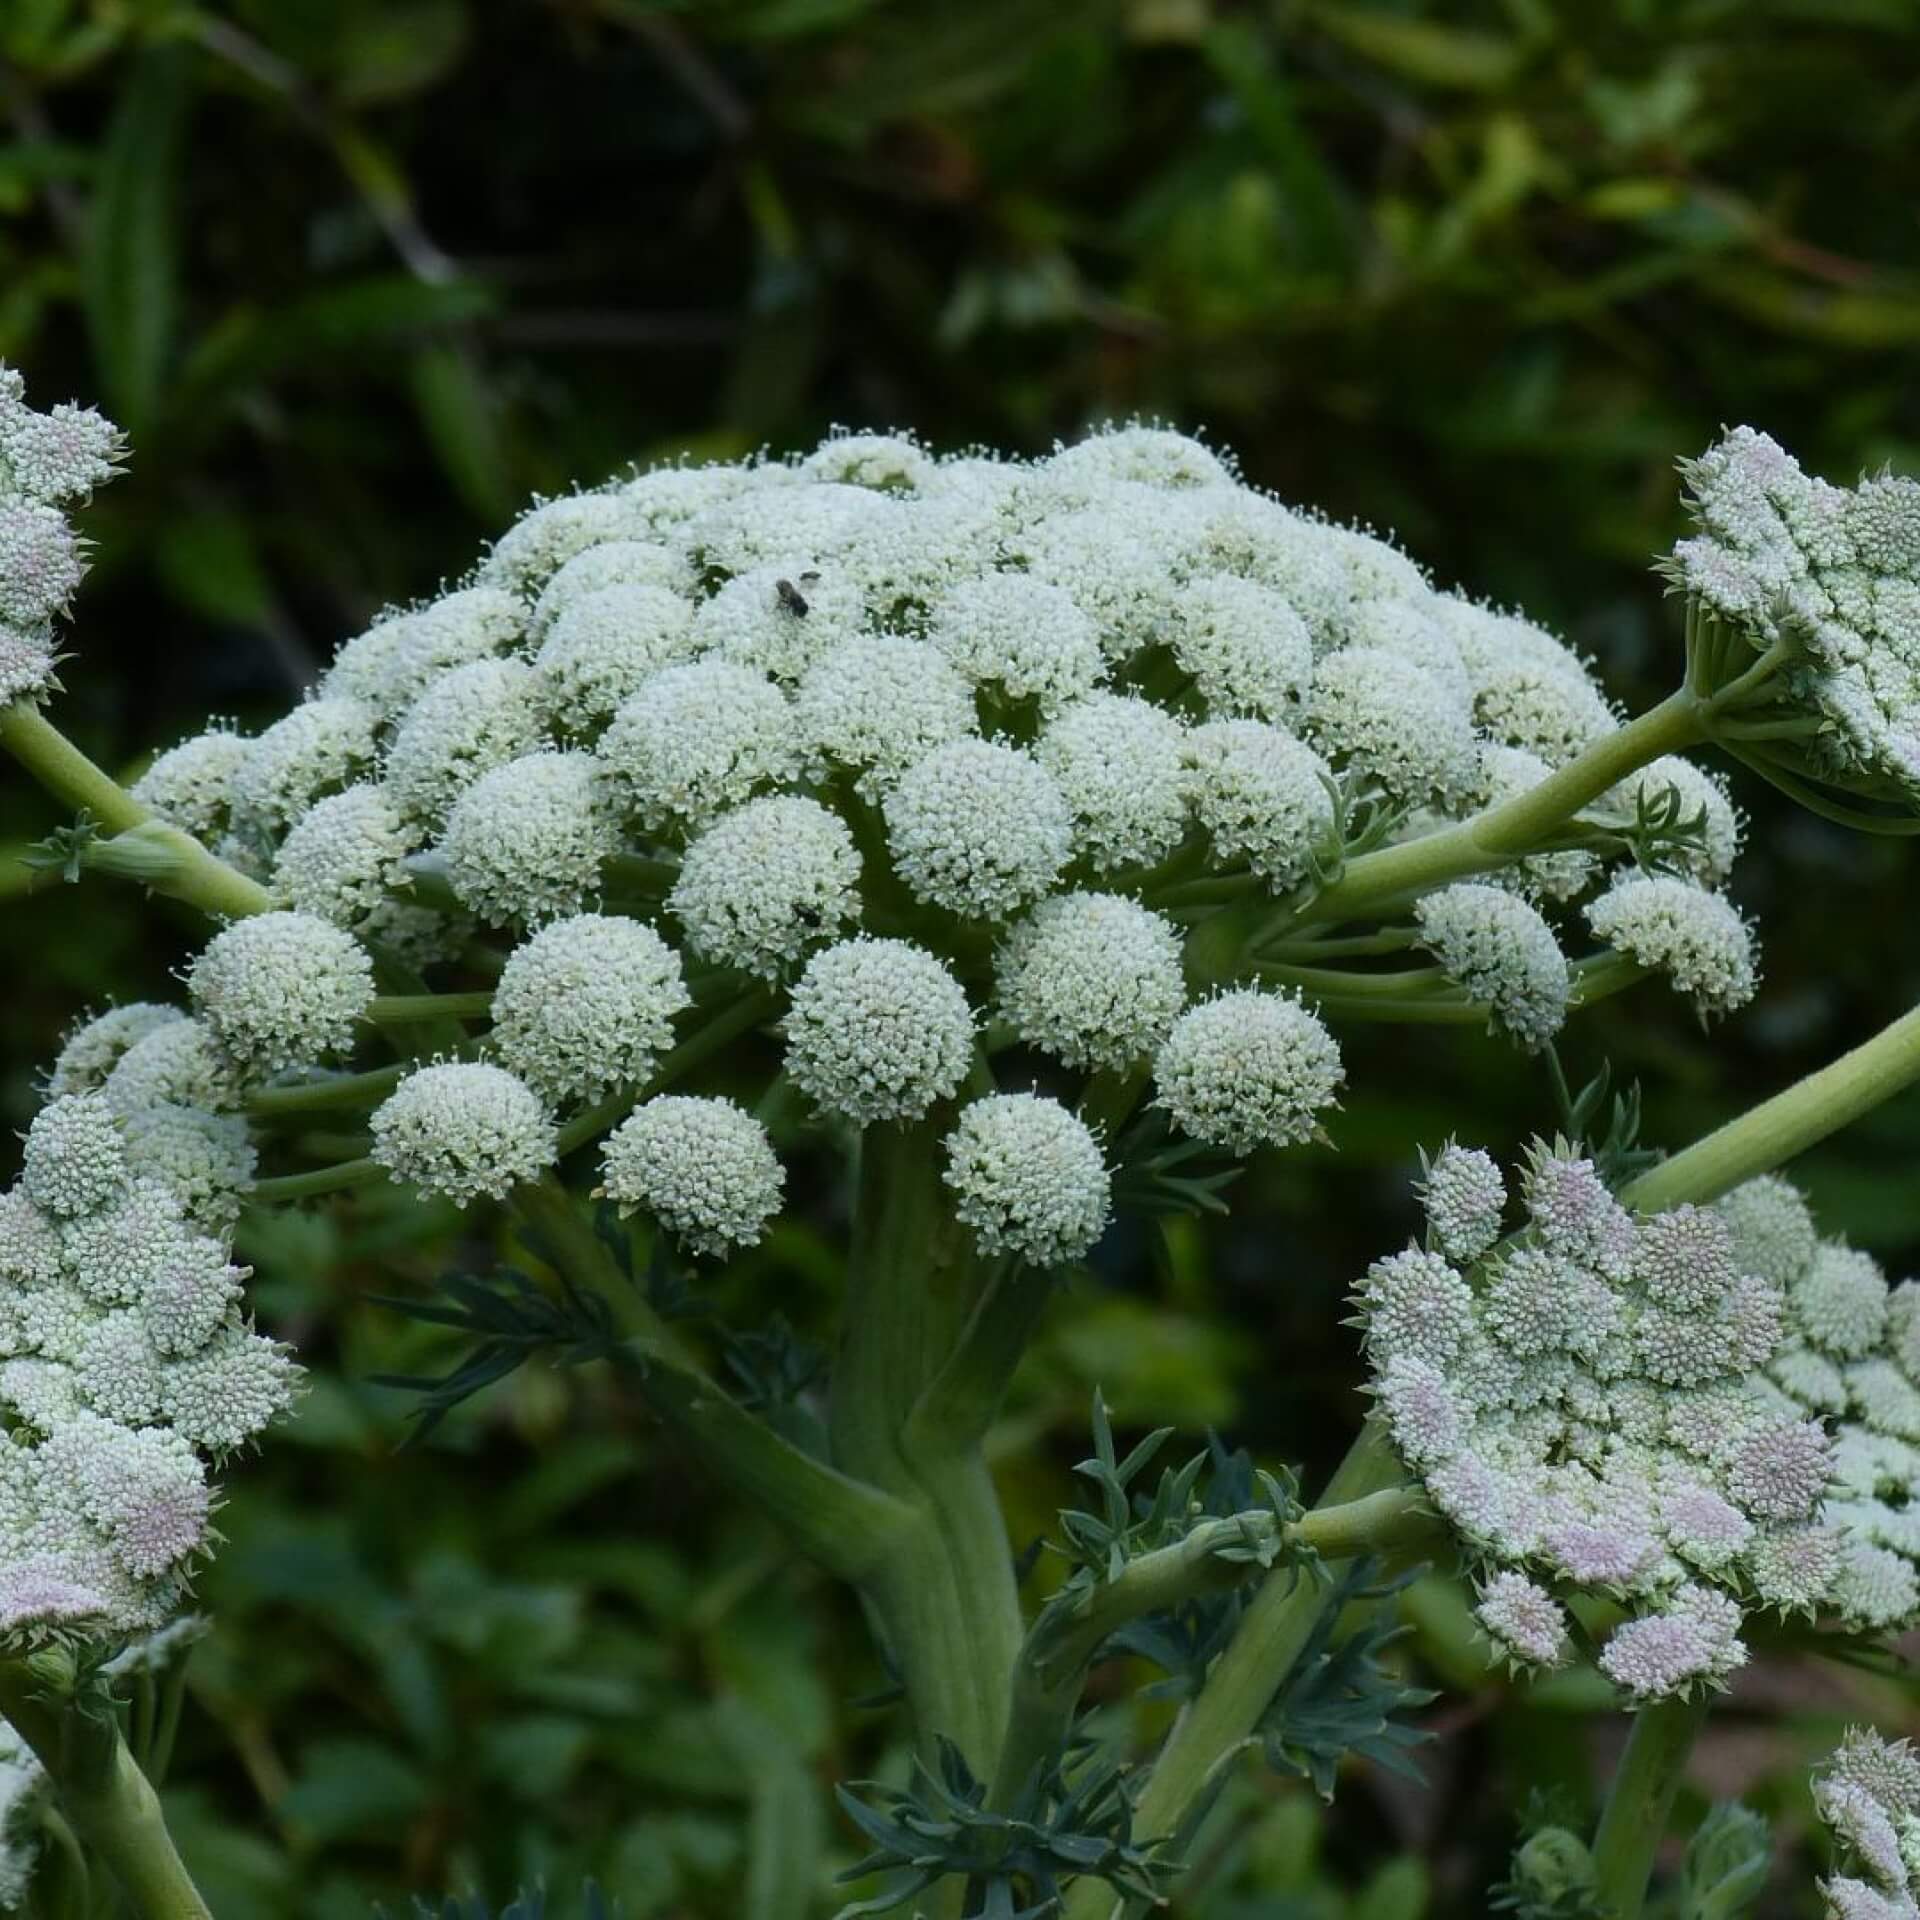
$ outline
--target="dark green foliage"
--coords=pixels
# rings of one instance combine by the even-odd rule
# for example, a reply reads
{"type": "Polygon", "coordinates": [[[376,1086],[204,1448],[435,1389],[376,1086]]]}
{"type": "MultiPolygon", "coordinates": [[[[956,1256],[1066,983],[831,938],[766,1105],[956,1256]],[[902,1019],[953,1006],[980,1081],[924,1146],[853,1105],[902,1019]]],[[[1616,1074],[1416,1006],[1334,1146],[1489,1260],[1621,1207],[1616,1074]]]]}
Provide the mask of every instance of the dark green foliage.
{"type": "Polygon", "coordinates": [[[1261,1722],[1266,1760],[1279,1771],[1308,1777],[1323,1800],[1332,1798],[1338,1769],[1347,1759],[1362,1759],[1416,1779],[1420,1777],[1407,1754],[1431,1735],[1407,1724],[1402,1716],[1436,1699],[1434,1690],[1411,1686],[1381,1656],[1405,1635],[1388,1601],[1415,1576],[1413,1571],[1382,1582],[1370,1561],[1354,1562],[1334,1585],[1313,1632],[1261,1722]],[[1360,1620],[1342,1619],[1345,1608],[1362,1607],[1360,1620]]]}
{"type": "Polygon", "coordinates": [[[473,1342],[465,1357],[448,1373],[435,1377],[402,1374],[374,1374],[369,1383],[417,1395],[415,1414],[422,1437],[473,1395],[507,1377],[539,1353],[548,1352],[557,1363],[570,1366],[612,1357],[617,1345],[615,1323],[606,1301],[575,1286],[562,1271],[548,1288],[513,1267],[501,1266],[485,1276],[452,1271],[437,1281],[438,1299],[420,1301],[374,1295],[371,1304],[388,1307],[418,1321],[453,1329],[473,1342]]]}
{"type": "MultiPolygon", "coordinates": [[[[496,1913],[478,1894],[462,1899],[449,1896],[437,1903],[415,1897],[410,1910],[415,1920],[549,1920],[546,1889],[539,1887],[519,1892],[512,1901],[496,1913]]],[[[584,1887],[578,1909],[580,1920],[622,1920],[622,1909],[617,1902],[610,1903],[591,1880],[584,1887]]],[[[375,1907],[375,1920],[396,1920],[385,1907],[375,1907]]],[[[566,1920],[566,1915],[555,1913],[551,1920],[566,1920]]]]}
{"type": "Polygon", "coordinates": [[[1098,1752],[1083,1752],[1038,1768],[1003,1812],[986,1807],[986,1791],[957,1750],[944,1741],[933,1769],[916,1759],[911,1784],[902,1790],[871,1782],[837,1792],[843,1809],[873,1848],[840,1876],[845,1881],[888,1875],[881,1893],[843,1907],[838,1920],[897,1911],[947,1873],[967,1875],[972,1889],[966,1913],[982,1920],[1040,1920],[1055,1912],[1061,1890],[1079,1877],[1096,1878],[1126,1897],[1157,1902],[1180,1864],[1164,1845],[1132,1837],[1132,1807],[1122,1766],[1098,1752]]]}

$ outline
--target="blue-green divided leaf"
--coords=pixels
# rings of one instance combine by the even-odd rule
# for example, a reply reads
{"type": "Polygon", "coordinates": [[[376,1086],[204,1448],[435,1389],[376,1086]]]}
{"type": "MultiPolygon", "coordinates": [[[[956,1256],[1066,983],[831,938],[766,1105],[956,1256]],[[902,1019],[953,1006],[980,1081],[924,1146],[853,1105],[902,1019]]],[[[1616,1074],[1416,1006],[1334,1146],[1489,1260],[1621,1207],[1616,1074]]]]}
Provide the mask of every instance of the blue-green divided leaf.
{"type": "Polygon", "coordinates": [[[179,299],[179,165],[185,139],[193,82],[191,56],[181,47],[145,53],[133,67],[109,126],[91,206],[83,278],[85,308],[107,399],[116,420],[137,437],[156,412],[174,343],[179,299]]]}

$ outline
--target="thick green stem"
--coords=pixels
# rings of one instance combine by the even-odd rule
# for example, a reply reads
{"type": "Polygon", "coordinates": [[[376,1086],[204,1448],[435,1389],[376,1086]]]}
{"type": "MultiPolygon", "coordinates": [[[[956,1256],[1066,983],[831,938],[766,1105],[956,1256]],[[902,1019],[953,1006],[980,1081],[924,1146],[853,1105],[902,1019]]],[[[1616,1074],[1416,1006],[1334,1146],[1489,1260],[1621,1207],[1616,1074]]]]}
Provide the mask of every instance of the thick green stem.
{"type": "Polygon", "coordinates": [[[1704,1693],[1696,1698],[1664,1701],[1639,1710],[1600,1819],[1593,1848],[1599,1903],[1611,1920],[1639,1920],[1655,1856],[1666,1829],[1696,1735],[1708,1712],[1709,1698],[1704,1693]]]}
{"type": "Polygon", "coordinates": [[[0,1709],[48,1770],[61,1812],[92,1856],[110,1868],[140,1920],[212,1920],[209,1910],[182,1863],[167,1830],[157,1794],[130,1754],[112,1714],[100,1706],[56,1705],[20,1662],[0,1665],[0,1709]]]}
{"type": "Polygon", "coordinates": [[[1705,1203],[1751,1178],[1778,1167],[1920,1080],[1920,1007],[1901,1016],[1870,1039],[1640,1176],[1621,1192],[1624,1202],[1652,1212],[1687,1201],[1705,1203]]]}
{"type": "Polygon", "coordinates": [[[67,739],[32,702],[19,702],[0,710],[0,743],[49,793],[78,809],[84,809],[97,825],[127,839],[97,844],[87,864],[134,879],[219,917],[242,917],[269,909],[276,903],[268,890],[219,859],[188,834],[161,821],[67,739]]]}
{"type": "Polygon", "coordinates": [[[494,995],[490,989],[466,992],[386,994],[377,995],[367,1005],[363,1018],[373,1024],[395,1026],[442,1019],[461,1020],[490,1015],[494,995]]]}
{"type": "Polygon", "coordinates": [[[619,1266],[575,1201],[556,1181],[547,1180],[516,1190],[513,1205],[541,1234],[543,1254],[614,1311],[647,1402],[719,1479],[775,1520],[806,1553],[843,1579],[858,1582],[915,1519],[908,1505],[804,1452],[742,1406],[704,1372],[687,1347],[619,1266]]]}
{"type": "Polygon", "coordinates": [[[270,1177],[256,1182],[247,1194],[250,1202],[266,1205],[317,1197],[375,1183],[387,1176],[387,1169],[370,1157],[363,1156],[297,1174],[270,1177]]]}
{"type": "MultiPolygon", "coordinates": [[[[1010,1546],[993,1485],[973,1433],[986,1396],[971,1384],[953,1398],[966,1417],[914,1419],[930,1386],[954,1383],[954,1357],[982,1299],[983,1277],[964,1229],[954,1220],[938,1177],[938,1144],[945,1122],[938,1115],[912,1128],[871,1127],[862,1135],[847,1305],[832,1386],[830,1431],[836,1466],[909,1502],[918,1515],[861,1585],[904,1686],[918,1744],[930,1756],[937,1736],[953,1741],[978,1776],[987,1778],[1000,1748],[1010,1677],[1023,1633],[1010,1546]]],[[[993,1373],[1009,1374],[1019,1343],[994,1336],[993,1373]]]]}
{"type": "Polygon", "coordinates": [[[1701,744],[1707,731],[1704,702],[1684,688],[1624,727],[1607,734],[1539,784],[1450,829],[1363,855],[1350,863],[1342,875],[1289,919],[1286,928],[1365,915],[1388,901],[1418,895],[1451,881],[1506,865],[1536,849],[1572,817],[1626,777],[1661,756],[1701,744]]]}
{"type": "Polygon", "coordinates": [[[318,1111],[369,1108],[385,1098],[406,1075],[414,1071],[418,1062],[404,1061],[364,1072],[328,1074],[291,1084],[263,1089],[248,1096],[245,1109],[250,1118],[269,1119],[318,1111]]]}

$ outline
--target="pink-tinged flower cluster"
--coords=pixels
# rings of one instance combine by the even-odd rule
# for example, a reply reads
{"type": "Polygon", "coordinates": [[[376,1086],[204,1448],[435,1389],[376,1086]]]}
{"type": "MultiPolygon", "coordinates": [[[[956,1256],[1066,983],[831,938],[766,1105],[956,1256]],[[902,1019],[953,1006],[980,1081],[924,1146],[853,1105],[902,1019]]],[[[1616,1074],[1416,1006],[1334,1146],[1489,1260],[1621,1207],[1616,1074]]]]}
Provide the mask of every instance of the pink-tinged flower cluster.
{"type": "MultiPolygon", "coordinates": [[[[1882,1627],[1920,1612],[1899,1545],[1920,1553],[1920,1523],[1892,1539],[1893,1502],[1883,1502],[1876,1534],[1835,1494],[1836,1476],[1863,1447],[1857,1426],[1843,1424],[1838,1444],[1823,1416],[1857,1406],[1863,1391],[1891,1400],[1889,1344],[1907,1330],[1911,1309],[1844,1249],[1821,1247],[1790,1189],[1743,1192],[1716,1209],[1686,1205],[1636,1218],[1612,1195],[1590,1161],[1562,1144],[1534,1146],[1521,1171],[1513,1220],[1505,1182],[1485,1154],[1450,1144],[1425,1171],[1426,1241],[1374,1262],[1356,1294],[1380,1417],[1403,1459],[1486,1572],[1478,1619],[1498,1650],[1513,1663],[1552,1664],[1561,1596],[1583,1590],[1627,1602],[1631,1616],[1606,1642],[1601,1667],[1635,1703],[1723,1683],[1745,1658],[1739,1627],[1743,1607],[1839,1612],[1855,1624],[1882,1627]],[[1812,1356],[1833,1367],[1842,1392],[1831,1407],[1799,1403],[1778,1383],[1812,1356]]],[[[1878,1437],[1877,1468],[1920,1466],[1920,1450],[1894,1456],[1878,1437]]]]}

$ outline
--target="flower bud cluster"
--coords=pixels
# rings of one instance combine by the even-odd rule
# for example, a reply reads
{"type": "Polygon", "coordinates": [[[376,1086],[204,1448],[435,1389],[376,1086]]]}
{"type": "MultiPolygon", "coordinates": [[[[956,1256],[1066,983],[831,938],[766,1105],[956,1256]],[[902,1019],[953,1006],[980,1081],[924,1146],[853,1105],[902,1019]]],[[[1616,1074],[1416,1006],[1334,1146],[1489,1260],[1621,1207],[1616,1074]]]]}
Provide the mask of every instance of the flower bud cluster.
{"type": "Polygon", "coordinates": [[[1515,1663],[1549,1664],[1563,1643],[1560,1592],[1604,1592],[1631,1609],[1600,1654],[1601,1668],[1636,1702],[1719,1684],[1743,1662],[1742,1608],[1838,1612],[1855,1625],[1886,1626],[1920,1611],[1909,1574],[1902,1611],[1868,1593],[1853,1524],[1831,1498],[1850,1441],[1830,1435],[1819,1408],[1791,1398],[1775,1381],[1809,1288],[1824,1335],[1864,1357],[1890,1317],[1876,1279],[1877,1319],[1856,1270],[1820,1278],[1812,1234],[1781,1183],[1735,1196],[1723,1209],[1684,1206],[1636,1218],[1615,1201],[1590,1163],[1562,1145],[1535,1145],[1520,1175],[1518,1226],[1500,1238],[1508,1201],[1496,1167],[1479,1151],[1449,1145],[1426,1169],[1427,1242],[1374,1263],[1356,1295],[1381,1416],[1402,1458],[1487,1572],[1477,1618],[1498,1649],[1515,1663]]]}
{"type": "Polygon", "coordinates": [[[1819,1883],[1829,1920],[1913,1920],[1920,1912],[1920,1759],[1906,1740],[1889,1742],[1871,1728],[1853,1728],[1815,1773],[1812,1785],[1813,1806],[1827,1832],[1837,1864],[1844,1869],[1819,1883]]]}
{"type": "Polygon", "coordinates": [[[1920,1486],[1920,1283],[1909,1280],[1891,1288],[1879,1264],[1863,1251],[1819,1238],[1804,1200],[1786,1181],[1771,1176],[1738,1189],[1719,1204],[1744,1263],[1766,1268],[1785,1290],[1784,1335],[1767,1367],[1767,1383],[1779,1407],[1832,1424],[1835,1466],[1823,1514],[1825,1528],[1840,1542],[1841,1555],[1831,1598],[1853,1623],[1878,1631],[1902,1628],[1920,1617],[1920,1486]]]}
{"type": "Polygon", "coordinates": [[[42,414],[25,405],[23,379],[17,371],[0,364],[0,705],[44,698],[56,685],[57,656],[54,623],[66,610],[86,570],[86,547],[64,509],[85,502],[95,487],[114,479],[125,447],[118,430],[95,411],[63,403],[42,414]]]}
{"type": "Polygon", "coordinates": [[[1876,777],[1909,797],[1920,791],[1920,537],[1920,482],[1881,473],[1844,489],[1805,473],[1789,453],[1763,432],[1744,426],[1729,431],[1697,460],[1681,463],[1698,532],[1678,543],[1665,567],[1673,584],[1762,648],[1785,640],[1800,656],[1786,684],[1791,704],[1823,723],[1806,748],[1813,764],[1840,778],[1876,777]]]}
{"type": "MultiPolygon", "coordinates": [[[[107,1092],[88,1088],[51,1099],[28,1130],[21,1181],[0,1198],[0,1393],[6,1430],[0,1453],[0,1633],[17,1644],[59,1635],[121,1635],[157,1626],[176,1609],[211,1538],[212,1466],[250,1441],[291,1402],[296,1373],[280,1345],[252,1331],[239,1304],[246,1270],[233,1266],[225,1236],[189,1209],[107,1092]]],[[[82,1033],[66,1049],[64,1076],[70,1083],[95,1079],[117,1036],[82,1033]]],[[[155,1038],[188,1023],[152,1028],[155,1038]]]]}

